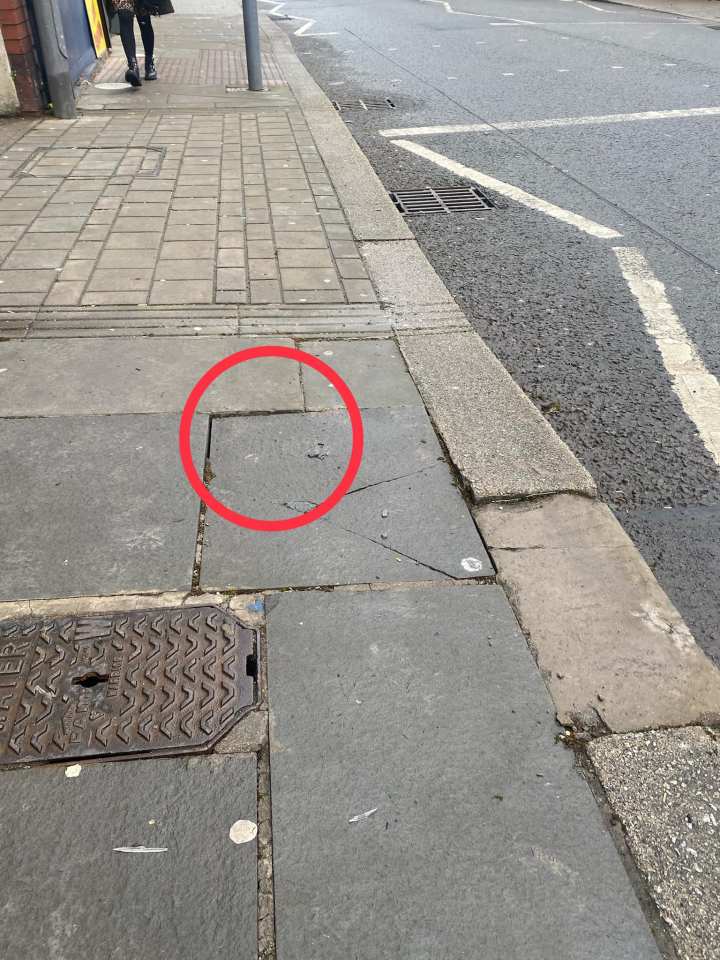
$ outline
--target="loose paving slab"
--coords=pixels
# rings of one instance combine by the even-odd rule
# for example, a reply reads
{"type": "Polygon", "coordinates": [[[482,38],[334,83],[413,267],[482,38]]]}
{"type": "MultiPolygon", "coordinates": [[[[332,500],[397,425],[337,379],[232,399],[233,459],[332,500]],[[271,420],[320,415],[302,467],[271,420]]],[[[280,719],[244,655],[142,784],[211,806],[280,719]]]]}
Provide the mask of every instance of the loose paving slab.
{"type": "MultiPolygon", "coordinates": [[[[336,341],[307,341],[302,344],[303,349],[327,363],[336,370],[349,386],[360,406],[364,407],[404,405],[422,405],[422,400],[408,372],[399,350],[393,340],[336,341]]],[[[342,407],[342,402],[334,387],[317,372],[307,366],[303,371],[303,387],[308,411],[342,407]]]]}
{"type": "MultiPolygon", "coordinates": [[[[350,493],[327,517],[295,531],[255,532],[241,529],[209,512],[206,525],[201,572],[202,585],[216,589],[462,578],[493,575],[492,567],[464,503],[452,481],[433,430],[422,407],[407,406],[364,410],[365,444],[363,463],[350,493]]],[[[210,487],[215,496],[245,514],[265,518],[296,516],[326,497],[341,478],[349,457],[350,429],[344,410],[318,413],[220,418],[213,422],[210,461],[215,478],[210,487]]]]}
{"type": "MultiPolygon", "coordinates": [[[[178,417],[167,415],[120,415],[112,417],[58,417],[39,419],[8,419],[0,421],[0,444],[4,452],[0,462],[0,599],[42,598],[190,588],[197,531],[197,499],[182,475],[177,448],[178,417]]],[[[202,459],[208,426],[206,417],[198,415],[193,432],[194,457],[202,459]]]]}
{"type": "Polygon", "coordinates": [[[716,733],[701,727],[689,727],[684,729],[653,731],[601,738],[590,745],[588,751],[615,813],[620,817],[633,855],[667,924],[681,960],[713,960],[720,955],[720,916],[717,908],[720,896],[720,742],[716,733]]]}
{"type": "Polygon", "coordinates": [[[255,960],[257,953],[257,908],[256,841],[234,844],[228,834],[236,820],[257,821],[255,758],[237,756],[83,764],[79,772],[63,765],[0,772],[0,806],[3,812],[2,860],[14,870],[3,899],[4,919],[0,933],[0,955],[17,960],[35,960],[39,957],[72,957],[87,960],[107,960],[110,956],[164,960],[194,960],[206,956],[218,960],[255,960]]]}
{"type": "Polygon", "coordinates": [[[556,743],[552,705],[500,587],[483,585],[358,592],[282,594],[269,614],[268,635],[276,921],[278,960],[333,960],[350,955],[361,960],[479,957],[586,960],[658,960],[659,954],[590,791],[573,766],[572,754],[556,743]]]}

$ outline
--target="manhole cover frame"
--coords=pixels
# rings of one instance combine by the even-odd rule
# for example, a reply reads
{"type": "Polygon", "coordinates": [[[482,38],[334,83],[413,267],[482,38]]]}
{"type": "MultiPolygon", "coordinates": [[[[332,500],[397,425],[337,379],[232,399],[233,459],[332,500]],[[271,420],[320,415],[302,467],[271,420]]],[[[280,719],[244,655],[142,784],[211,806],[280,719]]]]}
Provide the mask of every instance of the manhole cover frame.
{"type": "MultiPolygon", "coordinates": [[[[258,629],[247,626],[232,612],[210,603],[194,606],[99,612],[77,615],[11,618],[0,621],[0,770],[57,763],[142,759],[209,752],[218,741],[259,704],[261,696],[259,670],[260,638],[258,629]],[[165,694],[165,703],[158,699],[158,708],[164,708],[167,722],[173,719],[171,694],[182,693],[186,701],[179,706],[207,712],[218,685],[211,672],[224,674],[220,686],[228,698],[222,701],[224,715],[210,732],[170,736],[161,741],[155,729],[155,742],[136,737],[121,749],[117,747],[104,750],[88,743],[72,744],[71,736],[78,717],[89,725],[97,722],[101,731],[114,724],[130,726],[136,714],[142,716],[144,704],[128,695],[128,673],[133,673],[148,707],[156,694],[165,694]],[[14,752],[9,745],[17,733],[18,719],[39,727],[31,738],[23,728],[22,735],[29,745],[45,736],[45,750],[37,747],[32,755],[27,747],[14,752]],[[202,617],[209,630],[224,634],[221,662],[217,665],[218,646],[208,642],[206,632],[203,650],[201,632],[193,623],[202,617]],[[189,639],[189,649],[181,649],[179,623],[184,620],[198,636],[189,639]],[[155,637],[143,644],[137,626],[155,633],[155,637]],[[76,654],[63,668],[60,649],[76,654]],[[56,742],[58,732],[69,741],[63,750],[56,742]],[[117,633],[117,628],[136,634],[129,639],[117,633]],[[199,667],[202,674],[194,687],[192,677],[199,667]],[[168,672],[168,663],[175,656],[174,675],[168,672]],[[195,694],[204,694],[206,702],[195,703],[195,694]],[[44,656],[53,646],[56,650],[53,659],[44,656]],[[171,657],[161,657],[157,647],[165,653],[169,647],[171,657]],[[110,699],[118,700],[113,709],[107,705],[110,699]],[[157,683],[163,659],[163,677],[157,683]],[[233,637],[228,636],[226,626],[232,627],[233,637]],[[239,667],[238,677],[230,676],[239,667]],[[129,666],[137,658],[137,667],[129,666]]],[[[92,728],[90,739],[96,738],[97,728],[92,728]]],[[[156,724],[144,722],[146,729],[156,724]]]]}
{"type": "Polygon", "coordinates": [[[444,214],[469,213],[497,209],[496,203],[476,186],[470,185],[460,185],[449,187],[431,187],[427,186],[410,190],[399,190],[390,192],[390,197],[398,211],[404,216],[411,216],[443,213],[444,214]]]}

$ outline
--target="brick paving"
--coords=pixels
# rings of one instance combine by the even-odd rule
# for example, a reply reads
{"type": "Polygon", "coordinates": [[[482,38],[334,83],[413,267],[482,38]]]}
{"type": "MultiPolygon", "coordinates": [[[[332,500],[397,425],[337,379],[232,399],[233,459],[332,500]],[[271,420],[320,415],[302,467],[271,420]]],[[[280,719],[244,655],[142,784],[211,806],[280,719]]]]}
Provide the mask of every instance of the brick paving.
{"type": "Polygon", "coordinates": [[[329,179],[300,112],[277,110],[251,113],[239,110],[208,115],[109,112],[72,121],[43,120],[6,148],[0,160],[0,308],[36,307],[181,306],[212,304],[346,304],[375,303],[375,295],[329,179]]]}
{"type": "MultiPolygon", "coordinates": [[[[171,50],[167,54],[159,53],[156,59],[158,69],[163,82],[171,84],[181,84],[201,86],[247,86],[247,71],[244,57],[240,51],[232,49],[216,48],[209,49],[182,51],[182,56],[171,50]]],[[[115,51],[113,55],[101,69],[94,79],[95,83],[123,81],[127,65],[121,53],[115,51]]],[[[263,55],[263,72],[266,85],[272,87],[282,85],[283,79],[277,65],[269,56],[263,55]]],[[[139,50],[138,62],[144,68],[144,57],[139,50]]]]}

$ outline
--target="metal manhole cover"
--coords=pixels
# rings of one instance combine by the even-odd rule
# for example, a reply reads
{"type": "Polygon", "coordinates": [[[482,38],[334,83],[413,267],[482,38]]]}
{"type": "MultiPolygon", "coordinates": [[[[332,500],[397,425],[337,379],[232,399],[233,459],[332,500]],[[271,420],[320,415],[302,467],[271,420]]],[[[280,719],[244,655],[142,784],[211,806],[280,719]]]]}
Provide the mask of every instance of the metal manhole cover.
{"type": "Polygon", "coordinates": [[[58,177],[66,179],[80,179],[109,178],[115,176],[158,177],[166,151],[166,147],[93,147],[51,146],[35,149],[13,176],[18,177],[58,177]]]}
{"type": "Polygon", "coordinates": [[[405,215],[440,213],[470,212],[495,208],[494,202],[476,187],[461,186],[457,187],[422,188],[415,190],[407,190],[394,192],[389,195],[399,211],[405,215]]]}
{"type": "Polygon", "coordinates": [[[338,112],[349,111],[369,111],[395,109],[397,104],[388,98],[351,98],[333,101],[333,105],[338,112]]]}
{"type": "Polygon", "coordinates": [[[209,748],[256,700],[256,635],[231,614],[216,607],[202,606],[88,616],[0,622],[0,764],[134,754],[191,752],[209,748]]]}

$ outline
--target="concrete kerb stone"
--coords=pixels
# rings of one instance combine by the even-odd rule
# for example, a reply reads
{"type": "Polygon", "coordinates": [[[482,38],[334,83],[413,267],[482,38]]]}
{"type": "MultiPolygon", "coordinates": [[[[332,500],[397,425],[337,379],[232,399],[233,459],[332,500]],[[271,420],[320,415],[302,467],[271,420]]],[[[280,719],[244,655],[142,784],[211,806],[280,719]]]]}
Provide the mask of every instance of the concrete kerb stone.
{"type": "Polygon", "coordinates": [[[422,335],[398,332],[398,342],[412,376],[454,463],[475,502],[534,497],[560,492],[573,492],[592,497],[597,493],[592,478],[475,332],[460,332],[422,335]]]}
{"type": "Polygon", "coordinates": [[[289,38],[279,27],[264,16],[263,30],[273,55],[304,115],[346,214],[355,238],[361,241],[410,240],[413,236],[405,221],[395,208],[364,154],[324,93],[305,69],[295,53],[289,38]]]}
{"type": "Polygon", "coordinates": [[[474,514],[503,585],[544,676],[562,724],[595,733],[605,731],[617,733],[720,721],[720,671],[706,657],[628,536],[605,505],[579,496],[561,495],[523,503],[488,504],[475,508],[474,514]]]}
{"type": "Polygon", "coordinates": [[[452,309],[458,309],[456,302],[425,256],[415,239],[364,243],[361,250],[382,302],[395,308],[439,306],[452,309]]]}
{"type": "Polygon", "coordinates": [[[720,738],[717,731],[699,727],[602,737],[589,745],[588,754],[610,803],[620,819],[628,845],[664,921],[681,960],[713,960],[720,955],[720,917],[717,906],[720,895],[720,820],[717,803],[720,786],[720,738]]]}

